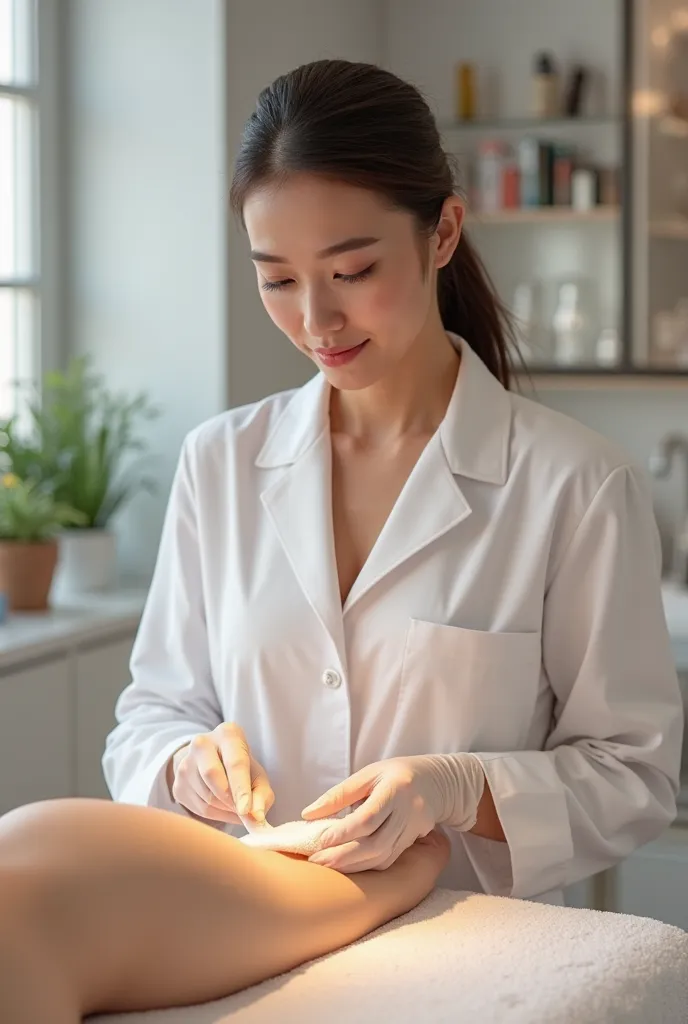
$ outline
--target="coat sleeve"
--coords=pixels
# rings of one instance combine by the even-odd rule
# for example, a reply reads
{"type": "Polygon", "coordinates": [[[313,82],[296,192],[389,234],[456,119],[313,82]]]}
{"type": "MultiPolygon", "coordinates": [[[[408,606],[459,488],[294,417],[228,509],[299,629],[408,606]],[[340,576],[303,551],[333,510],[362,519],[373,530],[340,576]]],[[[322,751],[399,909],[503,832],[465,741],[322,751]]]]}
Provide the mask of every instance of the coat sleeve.
{"type": "Polygon", "coordinates": [[[102,763],[105,778],[114,799],[119,802],[156,806],[186,815],[186,811],[171,800],[165,776],[169,757],[197,734],[212,731],[223,719],[211,671],[194,493],[190,441],[187,437],[179,459],[166,512],[154,574],[131,657],[131,681],[119,697],[115,712],[117,724],[107,739],[102,763]]]}
{"type": "Polygon", "coordinates": [[[464,834],[467,852],[487,892],[525,898],[566,886],[616,864],[640,846],[659,836],[676,816],[684,711],[661,599],[661,552],[649,485],[643,473],[622,465],[611,472],[596,494],[553,573],[544,601],[542,634],[543,668],[555,697],[552,727],[542,750],[479,754],[507,840],[507,845],[464,834]]]}

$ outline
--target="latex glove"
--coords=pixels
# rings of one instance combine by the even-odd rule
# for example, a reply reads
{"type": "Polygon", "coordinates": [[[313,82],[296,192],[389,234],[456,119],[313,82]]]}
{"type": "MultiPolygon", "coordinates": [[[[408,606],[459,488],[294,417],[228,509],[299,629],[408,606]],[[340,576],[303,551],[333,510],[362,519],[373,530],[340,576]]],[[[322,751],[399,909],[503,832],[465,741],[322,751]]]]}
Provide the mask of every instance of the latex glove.
{"type": "Polygon", "coordinates": [[[275,799],[266,771],[253,756],[243,730],[237,724],[223,722],[210,733],[200,734],[176,752],[171,760],[168,781],[172,798],[196,817],[204,821],[236,824],[241,823],[249,832],[265,823],[265,817],[275,799]]]}
{"type": "Polygon", "coordinates": [[[438,823],[462,831],[471,829],[476,823],[478,806],[483,795],[485,775],[479,758],[469,752],[450,755],[426,755],[394,758],[374,763],[327,792],[302,812],[304,818],[311,820],[335,814],[359,801],[363,801],[352,813],[332,825],[321,838],[321,851],[309,858],[312,862],[348,873],[364,870],[387,868],[420,837],[425,837],[438,823]]]}

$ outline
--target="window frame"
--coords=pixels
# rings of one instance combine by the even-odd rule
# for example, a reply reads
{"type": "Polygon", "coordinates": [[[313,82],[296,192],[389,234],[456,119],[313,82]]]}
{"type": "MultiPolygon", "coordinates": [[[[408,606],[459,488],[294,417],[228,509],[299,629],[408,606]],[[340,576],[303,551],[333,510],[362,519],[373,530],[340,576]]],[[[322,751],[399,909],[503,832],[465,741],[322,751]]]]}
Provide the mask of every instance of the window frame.
{"type": "Polygon", "coordinates": [[[0,83],[0,96],[25,99],[34,107],[36,128],[32,141],[32,194],[34,273],[29,276],[9,276],[0,278],[0,290],[30,287],[35,303],[35,328],[32,340],[33,350],[29,360],[34,380],[38,386],[44,373],[64,365],[64,285],[66,273],[63,240],[64,208],[62,163],[64,155],[64,93],[61,70],[67,64],[62,59],[66,37],[66,0],[34,0],[33,36],[33,81],[25,84],[0,83]]]}

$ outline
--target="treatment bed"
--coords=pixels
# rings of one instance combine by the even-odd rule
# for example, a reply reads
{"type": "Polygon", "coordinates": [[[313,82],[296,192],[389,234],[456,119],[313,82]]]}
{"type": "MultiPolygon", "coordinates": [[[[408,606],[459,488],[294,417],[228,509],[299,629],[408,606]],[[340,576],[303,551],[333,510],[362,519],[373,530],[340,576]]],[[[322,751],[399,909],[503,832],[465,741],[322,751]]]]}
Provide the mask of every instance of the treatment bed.
{"type": "MultiPolygon", "coordinates": [[[[337,1024],[371,1024],[384,1021],[396,1024],[456,1024],[463,1021],[484,1024],[627,1024],[688,1024],[688,932],[649,919],[464,892],[436,890],[418,908],[351,946],[226,999],[199,1006],[141,1013],[89,1017],[90,1024],[302,1024],[306,1019],[337,1024]]],[[[231,921],[228,925],[228,948],[231,957],[231,921]]]]}

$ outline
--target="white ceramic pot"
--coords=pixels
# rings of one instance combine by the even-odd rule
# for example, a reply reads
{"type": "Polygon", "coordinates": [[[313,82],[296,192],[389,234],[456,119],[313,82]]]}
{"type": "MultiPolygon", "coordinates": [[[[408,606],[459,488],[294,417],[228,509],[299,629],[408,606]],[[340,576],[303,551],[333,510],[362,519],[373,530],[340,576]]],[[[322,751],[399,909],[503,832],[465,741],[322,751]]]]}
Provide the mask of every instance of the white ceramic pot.
{"type": "Polygon", "coordinates": [[[115,534],[109,530],[99,529],[70,529],[62,532],[59,536],[59,558],[54,583],[54,590],[57,595],[65,595],[106,590],[113,586],[115,580],[117,547],[115,534]]]}

